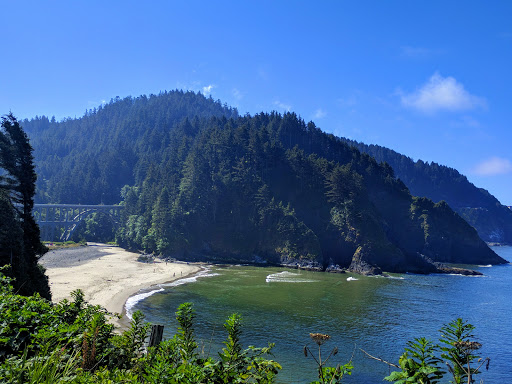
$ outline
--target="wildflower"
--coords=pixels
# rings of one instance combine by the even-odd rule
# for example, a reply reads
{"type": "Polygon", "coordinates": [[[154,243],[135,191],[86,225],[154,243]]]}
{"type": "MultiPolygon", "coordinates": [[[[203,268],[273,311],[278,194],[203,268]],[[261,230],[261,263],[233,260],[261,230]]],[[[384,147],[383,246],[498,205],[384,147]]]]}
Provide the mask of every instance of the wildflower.
{"type": "Polygon", "coordinates": [[[456,342],[453,344],[456,348],[465,352],[465,353],[469,353],[471,351],[480,349],[482,345],[479,343],[475,341],[459,341],[461,342],[456,342]]]}
{"type": "Polygon", "coordinates": [[[310,336],[313,341],[319,346],[323,344],[330,339],[330,336],[326,334],[316,333],[310,333],[310,336]]]}

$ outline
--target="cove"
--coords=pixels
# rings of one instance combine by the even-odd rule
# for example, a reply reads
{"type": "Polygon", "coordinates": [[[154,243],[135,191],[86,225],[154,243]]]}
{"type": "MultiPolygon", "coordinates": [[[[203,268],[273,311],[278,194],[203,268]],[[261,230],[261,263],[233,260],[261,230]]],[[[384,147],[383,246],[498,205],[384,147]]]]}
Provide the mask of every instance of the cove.
{"type": "MultiPolygon", "coordinates": [[[[236,312],[242,314],[244,321],[243,345],[266,346],[269,341],[275,343],[274,358],[284,366],[277,379],[278,383],[308,383],[316,378],[315,366],[311,358],[305,358],[302,349],[307,344],[313,347],[308,334],[316,332],[330,334],[331,340],[323,346],[325,352],[337,345],[340,351],[333,362],[345,363],[352,357],[354,368],[353,375],[343,382],[361,384],[381,382],[390,371],[386,365],[365,357],[359,348],[396,364],[408,340],[423,336],[437,341],[440,327],[459,316],[475,325],[477,338],[483,345],[479,355],[491,358],[490,370],[478,376],[477,381],[483,379],[487,382],[512,382],[512,266],[507,264],[500,266],[478,266],[472,267],[485,274],[482,278],[453,275],[394,275],[389,278],[301,271],[281,268],[268,268],[243,266],[213,267],[201,277],[184,284],[173,284],[135,303],[132,310],[142,310],[149,322],[165,325],[165,337],[171,337],[177,329],[174,314],[178,305],[184,302],[193,302],[197,315],[195,330],[198,342],[203,353],[214,355],[221,349],[226,334],[222,325],[229,314],[236,312]]],[[[495,251],[507,260],[512,260],[512,247],[494,247],[495,251]]]]}

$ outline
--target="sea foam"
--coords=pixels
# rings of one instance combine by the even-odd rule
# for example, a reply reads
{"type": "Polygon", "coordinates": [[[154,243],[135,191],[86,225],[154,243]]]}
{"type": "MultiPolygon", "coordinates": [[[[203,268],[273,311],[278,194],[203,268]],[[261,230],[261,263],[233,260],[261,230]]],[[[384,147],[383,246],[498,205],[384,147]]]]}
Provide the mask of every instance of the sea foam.
{"type": "Polygon", "coordinates": [[[273,283],[277,282],[282,283],[305,283],[316,282],[316,280],[302,278],[302,275],[299,273],[295,273],[287,271],[280,272],[271,274],[266,277],[266,282],[268,283],[272,282],[273,283]]]}
{"type": "Polygon", "coordinates": [[[218,273],[211,273],[210,269],[206,268],[197,273],[197,274],[170,282],[156,285],[156,287],[150,288],[144,292],[138,293],[132,296],[126,301],[125,306],[126,314],[128,318],[132,319],[133,309],[137,303],[157,293],[161,292],[165,290],[164,288],[173,287],[179,286],[184,284],[196,282],[198,278],[207,277],[211,277],[219,275],[218,273]]]}

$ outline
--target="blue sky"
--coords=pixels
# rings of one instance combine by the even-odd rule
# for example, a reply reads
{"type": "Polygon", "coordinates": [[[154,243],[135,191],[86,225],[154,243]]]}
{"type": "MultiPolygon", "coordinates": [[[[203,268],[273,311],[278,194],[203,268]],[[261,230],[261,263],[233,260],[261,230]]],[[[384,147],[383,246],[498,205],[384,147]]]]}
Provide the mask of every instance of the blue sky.
{"type": "Polygon", "coordinates": [[[366,143],[387,146],[416,160],[434,161],[457,169],[478,186],[487,189],[504,204],[512,205],[512,110],[512,1],[454,1],[197,1],[1,1],[0,114],[12,111],[19,119],[40,115],[54,116],[58,119],[83,116],[83,112],[115,97],[135,96],[175,89],[200,91],[237,108],[241,114],[265,111],[294,111],[307,121],[312,120],[323,130],[366,143]]]}

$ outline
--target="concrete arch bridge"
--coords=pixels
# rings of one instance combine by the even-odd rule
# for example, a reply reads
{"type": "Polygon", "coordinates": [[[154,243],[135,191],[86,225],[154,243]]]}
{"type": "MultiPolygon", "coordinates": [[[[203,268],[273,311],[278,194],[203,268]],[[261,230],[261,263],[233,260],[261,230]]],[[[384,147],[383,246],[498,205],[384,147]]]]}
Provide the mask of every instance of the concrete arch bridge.
{"type": "Polygon", "coordinates": [[[100,212],[106,214],[112,221],[115,226],[119,225],[121,212],[124,207],[116,205],[88,205],[66,204],[34,204],[33,215],[40,228],[42,241],[54,241],[58,238],[61,242],[69,240],[81,221],[90,215],[96,212],[100,212]]]}

